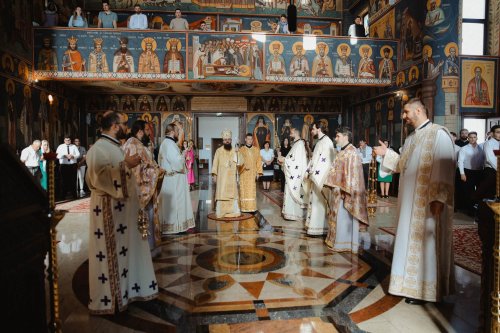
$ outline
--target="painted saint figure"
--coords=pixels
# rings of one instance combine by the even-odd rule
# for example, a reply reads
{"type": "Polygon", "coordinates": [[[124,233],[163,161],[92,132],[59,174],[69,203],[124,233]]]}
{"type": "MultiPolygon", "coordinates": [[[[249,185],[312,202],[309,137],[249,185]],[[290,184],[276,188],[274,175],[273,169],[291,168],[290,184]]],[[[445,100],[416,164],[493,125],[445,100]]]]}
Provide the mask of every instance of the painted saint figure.
{"type": "Polygon", "coordinates": [[[307,59],[303,53],[303,42],[297,42],[293,44],[292,48],[294,55],[291,60],[290,67],[290,75],[294,77],[308,77],[310,73],[309,65],[307,59]]]}
{"type": "Polygon", "coordinates": [[[138,71],[140,73],[160,73],[160,66],[159,59],[155,51],[157,46],[156,41],[152,38],[148,37],[143,39],[141,46],[143,50],[139,58],[138,71]]]}
{"type": "Polygon", "coordinates": [[[135,72],[134,61],[131,53],[128,49],[128,37],[122,37],[119,39],[120,43],[120,48],[114,53],[113,66],[113,72],[126,73],[130,73],[135,72]]]}
{"type": "Polygon", "coordinates": [[[283,49],[284,48],[282,43],[278,41],[273,41],[269,47],[271,52],[271,56],[269,58],[267,70],[268,75],[278,75],[282,76],[286,75],[286,66],[285,61],[282,55],[283,49]]]}
{"type": "Polygon", "coordinates": [[[78,39],[73,36],[68,39],[68,49],[64,53],[62,63],[62,67],[63,71],[85,71],[85,60],[77,49],[77,43],[78,39]]]}
{"type": "Polygon", "coordinates": [[[481,73],[482,75],[482,70],[480,66],[476,66],[474,69],[474,76],[468,83],[465,102],[466,105],[490,105],[490,101],[488,87],[487,82],[482,78],[481,73]]]}
{"type": "Polygon", "coordinates": [[[354,77],[353,67],[351,58],[349,56],[351,51],[349,46],[344,43],[339,45],[338,50],[339,57],[336,61],[335,68],[335,74],[337,77],[346,78],[354,77]]]}
{"type": "Polygon", "coordinates": [[[371,47],[367,45],[364,45],[360,47],[360,52],[362,57],[359,63],[358,74],[358,78],[375,78],[375,68],[373,60],[371,59],[371,55],[372,51],[371,47]]]}
{"type": "Polygon", "coordinates": [[[328,55],[328,49],[329,49],[327,44],[323,42],[318,42],[316,49],[316,54],[317,54],[313,60],[312,69],[312,76],[317,77],[333,77],[333,65],[331,59],[328,55]]]}
{"type": "Polygon", "coordinates": [[[40,51],[38,56],[38,60],[37,69],[39,70],[43,70],[58,71],[58,62],[56,53],[51,44],[51,37],[43,37],[43,47],[40,51]]]}
{"type": "Polygon", "coordinates": [[[175,38],[167,40],[167,51],[164,58],[163,65],[163,72],[170,74],[180,74],[184,73],[184,60],[182,55],[180,51],[182,46],[181,41],[175,38]]]}
{"type": "Polygon", "coordinates": [[[107,60],[106,55],[102,49],[103,39],[101,38],[94,38],[94,48],[89,55],[89,72],[109,72],[109,68],[107,60]]]}

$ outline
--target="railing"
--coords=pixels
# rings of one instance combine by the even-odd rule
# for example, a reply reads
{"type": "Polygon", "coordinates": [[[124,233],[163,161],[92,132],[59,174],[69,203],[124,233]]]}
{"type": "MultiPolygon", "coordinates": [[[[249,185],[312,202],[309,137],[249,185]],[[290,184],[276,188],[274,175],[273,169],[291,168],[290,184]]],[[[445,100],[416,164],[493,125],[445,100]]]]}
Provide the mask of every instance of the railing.
{"type": "Polygon", "coordinates": [[[272,83],[385,86],[390,85],[393,74],[397,69],[398,41],[392,40],[305,35],[285,35],[258,33],[196,32],[178,32],[151,30],[103,29],[35,28],[34,33],[34,79],[87,80],[123,80],[196,82],[205,81],[272,83]]]}

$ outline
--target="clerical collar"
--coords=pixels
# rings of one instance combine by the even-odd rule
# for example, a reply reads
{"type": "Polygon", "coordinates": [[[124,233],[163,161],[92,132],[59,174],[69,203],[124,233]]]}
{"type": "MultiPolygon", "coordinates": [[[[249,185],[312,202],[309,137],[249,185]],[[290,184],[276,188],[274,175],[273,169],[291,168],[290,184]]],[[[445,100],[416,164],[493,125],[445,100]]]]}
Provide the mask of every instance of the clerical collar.
{"type": "Polygon", "coordinates": [[[176,142],[177,141],[173,138],[169,136],[166,136],[166,139],[169,139],[172,140],[175,144],[176,142]]]}
{"type": "Polygon", "coordinates": [[[252,145],[246,145],[246,144],[244,145],[248,148],[252,148],[252,145]]]}
{"type": "Polygon", "coordinates": [[[318,141],[322,140],[326,135],[327,134],[322,134],[324,135],[320,138],[318,138],[318,141]]]}
{"type": "Polygon", "coordinates": [[[424,128],[431,123],[430,120],[427,120],[424,124],[420,125],[417,129],[416,127],[416,130],[420,130],[424,128]]]}
{"type": "Polygon", "coordinates": [[[348,143],[342,147],[341,146],[341,150],[345,150],[350,144],[351,143],[348,143]]]}
{"type": "Polygon", "coordinates": [[[101,134],[101,138],[107,139],[119,145],[120,145],[120,141],[115,138],[112,137],[106,134],[101,134]]]}

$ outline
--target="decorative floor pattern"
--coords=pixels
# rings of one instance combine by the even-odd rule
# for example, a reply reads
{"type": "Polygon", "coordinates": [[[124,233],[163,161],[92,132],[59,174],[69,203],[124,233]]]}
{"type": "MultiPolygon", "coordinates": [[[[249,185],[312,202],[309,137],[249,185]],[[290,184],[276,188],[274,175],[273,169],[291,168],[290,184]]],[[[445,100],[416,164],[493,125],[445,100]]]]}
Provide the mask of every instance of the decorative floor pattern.
{"type": "MultiPolygon", "coordinates": [[[[481,249],[481,241],[480,241],[477,229],[477,225],[454,225],[453,228],[454,256],[455,264],[476,274],[481,275],[482,268],[481,249]]],[[[379,229],[392,235],[396,234],[396,227],[384,227],[379,229]]]]}
{"type": "Polygon", "coordinates": [[[70,213],[88,213],[90,210],[90,199],[89,197],[81,199],[57,204],[55,209],[58,210],[62,210],[66,211],[70,213]]]}

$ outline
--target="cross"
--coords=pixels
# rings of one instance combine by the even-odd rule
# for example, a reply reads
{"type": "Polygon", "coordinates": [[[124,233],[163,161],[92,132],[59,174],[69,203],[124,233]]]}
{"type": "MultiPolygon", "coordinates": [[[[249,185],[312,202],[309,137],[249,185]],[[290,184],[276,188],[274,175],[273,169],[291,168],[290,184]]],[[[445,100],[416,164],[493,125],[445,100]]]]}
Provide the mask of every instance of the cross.
{"type": "Polygon", "coordinates": [[[290,158],[293,158],[293,154],[290,154],[290,158]]]}
{"type": "Polygon", "coordinates": [[[315,173],[315,175],[319,175],[320,171],[321,170],[316,170],[315,173]]]}
{"type": "Polygon", "coordinates": [[[156,290],[157,282],[153,280],[150,286],[148,287],[151,288],[154,290],[156,290]]]}
{"type": "Polygon", "coordinates": [[[299,179],[302,177],[299,175],[297,175],[296,178],[299,179]]]}
{"type": "Polygon", "coordinates": [[[97,257],[101,263],[102,261],[105,257],[105,255],[103,255],[102,251],[99,251],[99,253],[100,254],[96,255],[96,259],[97,257]]]}
{"type": "Polygon", "coordinates": [[[105,297],[99,301],[103,302],[105,305],[106,307],[107,305],[107,304],[111,302],[110,298],[109,300],[107,296],[103,296],[105,297]]]}
{"type": "Polygon", "coordinates": [[[99,216],[99,213],[103,211],[98,207],[100,206],[96,205],[96,207],[93,211],[95,212],[96,216],[99,216]]]}
{"type": "Polygon", "coordinates": [[[131,288],[137,292],[135,293],[138,293],[140,289],[140,286],[136,283],[135,282],[134,287],[131,288]]]}
{"type": "Polygon", "coordinates": [[[123,296],[124,299],[128,299],[128,289],[123,296]]]}
{"type": "Polygon", "coordinates": [[[326,158],[322,158],[321,161],[322,162],[326,162],[326,158]]]}
{"type": "Polygon", "coordinates": [[[98,228],[96,232],[93,233],[97,236],[98,239],[100,239],[100,238],[103,234],[100,230],[100,228],[98,228]]]}
{"type": "Polygon", "coordinates": [[[102,273],[102,274],[99,278],[98,276],[98,280],[101,280],[103,285],[104,283],[105,285],[105,282],[109,279],[105,277],[104,273],[102,273]]]}
{"type": "Polygon", "coordinates": [[[128,269],[124,268],[122,273],[121,276],[125,278],[127,277],[128,269]]]}
{"type": "Polygon", "coordinates": [[[293,180],[295,178],[292,176],[290,176],[290,179],[293,180]]]}
{"type": "Polygon", "coordinates": [[[126,206],[122,203],[120,202],[122,201],[118,201],[116,206],[114,208],[120,211],[121,212],[123,207],[126,206]]]}
{"type": "Polygon", "coordinates": [[[128,227],[123,225],[123,224],[118,225],[121,226],[115,231],[122,233],[120,234],[124,234],[126,228],[127,229],[128,227]]]}
{"type": "Polygon", "coordinates": [[[123,255],[126,256],[126,252],[129,250],[123,246],[122,245],[122,250],[118,253],[123,255]]]}
{"type": "Polygon", "coordinates": [[[298,164],[295,168],[296,169],[300,168],[299,167],[298,164]]]}
{"type": "Polygon", "coordinates": [[[121,186],[122,185],[118,184],[117,180],[114,180],[113,185],[114,183],[115,190],[119,190],[117,189],[121,188],[121,186]]]}
{"type": "Polygon", "coordinates": [[[293,190],[296,190],[298,188],[295,186],[294,185],[293,190]]]}
{"type": "Polygon", "coordinates": [[[302,193],[300,196],[301,200],[304,196],[302,193]]]}

